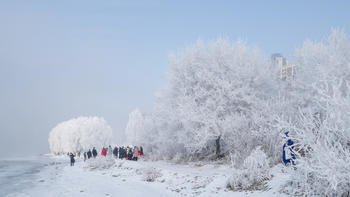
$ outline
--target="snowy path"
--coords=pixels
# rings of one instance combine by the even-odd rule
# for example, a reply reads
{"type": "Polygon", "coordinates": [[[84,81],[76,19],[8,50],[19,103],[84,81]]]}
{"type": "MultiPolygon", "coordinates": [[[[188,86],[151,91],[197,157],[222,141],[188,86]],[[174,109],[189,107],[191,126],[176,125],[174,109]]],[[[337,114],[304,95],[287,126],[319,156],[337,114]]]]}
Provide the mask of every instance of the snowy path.
{"type": "MultiPolygon", "coordinates": [[[[267,191],[250,193],[244,192],[234,192],[225,188],[225,183],[229,175],[230,168],[224,165],[220,165],[208,164],[203,166],[199,164],[192,164],[186,165],[166,163],[168,162],[125,161],[115,160],[112,167],[108,169],[97,169],[91,170],[91,164],[78,161],[74,167],[70,167],[68,161],[60,159],[55,163],[52,162],[47,168],[40,173],[38,179],[34,181],[37,186],[18,193],[14,193],[8,196],[37,196],[56,197],[73,196],[77,197],[82,196],[122,196],[143,197],[148,196],[152,197],[191,196],[231,196],[235,197],[248,196],[282,196],[274,190],[275,188],[267,191]],[[143,173],[150,168],[154,168],[159,170],[162,175],[153,182],[148,182],[143,180],[143,173]]],[[[271,184],[278,184],[278,181],[272,181],[271,184]]]]}

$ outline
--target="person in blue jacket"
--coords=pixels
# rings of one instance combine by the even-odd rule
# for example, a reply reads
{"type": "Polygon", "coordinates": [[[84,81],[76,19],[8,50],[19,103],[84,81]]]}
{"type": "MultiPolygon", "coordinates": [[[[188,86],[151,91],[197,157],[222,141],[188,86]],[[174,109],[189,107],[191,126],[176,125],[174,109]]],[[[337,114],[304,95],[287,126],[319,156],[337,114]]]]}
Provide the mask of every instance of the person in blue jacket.
{"type": "Polygon", "coordinates": [[[295,158],[296,160],[295,154],[293,150],[293,146],[294,142],[289,138],[288,133],[290,132],[285,132],[285,133],[287,140],[284,144],[283,147],[283,162],[285,165],[290,164],[295,165],[295,158]]]}

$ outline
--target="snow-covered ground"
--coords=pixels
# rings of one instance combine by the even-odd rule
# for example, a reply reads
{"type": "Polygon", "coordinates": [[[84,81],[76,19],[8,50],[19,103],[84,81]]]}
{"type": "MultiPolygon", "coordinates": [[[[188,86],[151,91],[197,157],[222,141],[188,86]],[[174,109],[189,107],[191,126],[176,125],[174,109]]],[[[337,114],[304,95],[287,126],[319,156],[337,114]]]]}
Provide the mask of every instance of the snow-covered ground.
{"type": "MultiPolygon", "coordinates": [[[[47,197],[52,196],[58,197],[67,196],[130,196],[134,197],[157,196],[231,196],[284,196],[279,191],[281,186],[288,178],[286,174],[282,172],[283,166],[278,166],[272,169],[273,179],[267,183],[264,191],[256,191],[234,192],[226,188],[226,182],[232,170],[228,165],[217,163],[200,163],[178,164],[161,161],[131,161],[119,160],[104,158],[90,159],[87,163],[78,158],[75,167],[70,166],[68,157],[50,158],[41,170],[25,178],[33,183],[27,187],[21,186],[18,188],[2,185],[1,190],[9,189],[14,190],[6,196],[43,196],[47,197]],[[146,179],[152,178],[153,174],[154,181],[149,183],[146,179]]],[[[0,180],[4,182],[7,180],[0,180]]]]}

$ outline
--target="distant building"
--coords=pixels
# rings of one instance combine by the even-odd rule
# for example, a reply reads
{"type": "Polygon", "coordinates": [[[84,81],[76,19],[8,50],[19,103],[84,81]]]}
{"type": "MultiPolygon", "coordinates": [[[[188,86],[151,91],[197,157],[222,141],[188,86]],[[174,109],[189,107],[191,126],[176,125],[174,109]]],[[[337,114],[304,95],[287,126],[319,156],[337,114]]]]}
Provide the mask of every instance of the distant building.
{"type": "Polygon", "coordinates": [[[293,64],[289,64],[286,58],[284,58],[281,54],[277,53],[271,55],[271,60],[275,65],[280,67],[280,79],[283,80],[293,80],[295,75],[295,65],[293,64]]]}

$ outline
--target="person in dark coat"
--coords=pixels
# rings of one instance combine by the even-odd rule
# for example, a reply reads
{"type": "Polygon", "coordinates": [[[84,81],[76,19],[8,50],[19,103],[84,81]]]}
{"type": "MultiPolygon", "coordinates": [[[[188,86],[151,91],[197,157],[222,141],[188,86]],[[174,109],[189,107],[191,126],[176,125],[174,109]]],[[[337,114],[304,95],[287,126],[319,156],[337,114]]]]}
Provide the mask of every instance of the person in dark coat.
{"type": "Polygon", "coordinates": [[[125,147],[122,148],[122,153],[123,153],[122,155],[122,159],[126,159],[127,158],[126,155],[127,152],[125,147]]]}
{"type": "Polygon", "coordinates": [[[95,150],[95,146],[92,151],[93,157],[96,158],[97,154],[98,154],[96,148],[95,150]]]}
{"type": "Polygon", "coordinates": [[[118,158],[118,148],[116,145],[115,148],[113,150],[113,154],[115,158],[118,158]]]}
{"type": "Polygon", "coordinates": [[[123,157],[123,149],[122,151],[123,147],[119,147],[118,151],[119,157],[119,159],[122,159],[123,157]]]}
{"type": "Polygon", "coordinates": [[[89,150],[87,153],[87,156],[89,160],[92,156],[92,153],[90,149],[89,150]]]}
{"type": "Polygon", "coordinates": [[[129,160],[129,147],[127,147],[126,150],[126,160],[129,160]]]}
{"type": "Polygon", "coordinates": [[[124,146],[122,149],[122,159],[126,159],[126,150],[124,146]]]}
{"type": "Polygon", "coordinates": [[[76,156],[72,153],[70,153],[70,165],[73,166],[74,166],[75,161],[74,157],[76,156]]]}
{"type": "Polygon", "coordinates": [[[123,147],[120,147],[119,150],[119,158],[122,159],[123,159],[123,147]]]}
{"type": "Polygon", "coordinates": [[[126,150],[124,146],[122,149],[122,159],[126,159],[126,150]]]}
{"type": "Polygon", "coordinates": [[[128,154],[127,156],[129,161],[130,160],[133,160],[133,151],[131,147],[130,149],[129,147],[128,151],[127,155],[128,154]]]}

